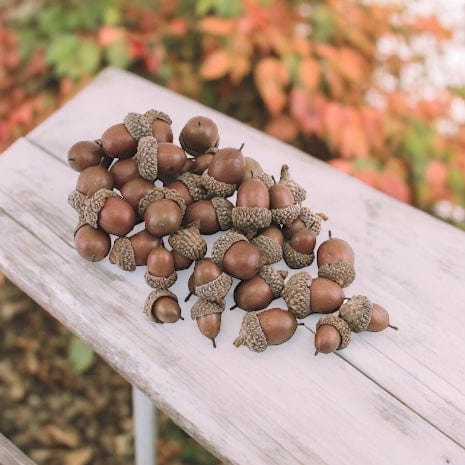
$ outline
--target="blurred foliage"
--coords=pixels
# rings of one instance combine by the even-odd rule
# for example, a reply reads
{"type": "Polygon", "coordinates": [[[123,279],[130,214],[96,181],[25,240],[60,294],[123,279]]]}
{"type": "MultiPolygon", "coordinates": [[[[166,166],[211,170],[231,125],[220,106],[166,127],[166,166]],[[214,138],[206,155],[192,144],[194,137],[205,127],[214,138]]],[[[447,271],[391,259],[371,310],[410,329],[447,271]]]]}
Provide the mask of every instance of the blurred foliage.
{"type": "Polygon", "coordinates": [[[449,216],[465,225],[465,126],[449,122],[453,99],[464,99],[464,89],[447,89],[434,99],[425,99],[400,85],[403,69],[412,63],[424,63],[424,57],[417,54],[407,58],[394,52],[381,55],[377,43],[388,37],[406,46],[418,36],[432,37],[438,46],[450,38],[451,33],[434,17],[412,18],[398,5],[380,5],[354,0],[183,0],[148,1],[98,0],[36,0],[5,8],[0,20],[0,150],[31,128],[90,80],[103,66],[112,65],[128,69],[268,132],[330,162],[334,166],[401,200],[433,212],[439,201],[463,213],[449,216]],[[382,82],[387,76],[392,84],[389,88],[382,82]]]}

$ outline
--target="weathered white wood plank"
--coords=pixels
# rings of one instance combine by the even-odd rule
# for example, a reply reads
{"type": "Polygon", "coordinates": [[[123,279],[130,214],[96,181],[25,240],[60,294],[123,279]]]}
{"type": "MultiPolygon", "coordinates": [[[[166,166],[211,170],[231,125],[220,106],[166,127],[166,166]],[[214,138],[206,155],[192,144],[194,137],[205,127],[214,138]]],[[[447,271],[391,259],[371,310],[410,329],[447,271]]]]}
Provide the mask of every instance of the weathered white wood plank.
{"type": "Polygon", "coordinates": [[[4,436],[0,432],[0,465],[37,465],[31,460],[21,451],[12,443],[4,436]]]}
{"type": "MultiPolygon", "coordinates": [[[[187,118],[197,114],[209,115],[218,122],[222,146],[246,144],[245,153],[258,159],[268,171],[277,174],[282,163],[288,163],[296,180],[306,186],[309,196],[307,203],[318,211],[324,211],[331,217],[326,228],[350,241],[356,251],[358,280],[345,292],[349,295],[364,293],[390,310],[392,321],[400,326],[400,332],[386,331],[382,334],[361,334],[354,337],[351,346],[340,355],[374,381],[460,444],[465,445],[465,395],[463,385],[465,377],[465,342],[460,328],[465,324],[465,269],[462,264],[465,253],[465,234],[419,211],[395,201],[303,153],[277,141],[228,117],[166,90],[128,73],[110,69],[100,75],[94,83],[62,109],[31,133],[29,139],[63,160],[69,146],[78,139],[98,137],[106,127],[121,120],[128,111],[143,111],[153,106],[172,114],[176,136],[187,118]],[[97,111],[94,103],[99,102],[97,111]]],[[[312,325],[318,316],[310,316],[309,320],[312,325]]],[[[315,275],[316,269],[314,264],[310,269],[315,275]]]]}
{"type": "MultiPolygon", "coordinates": [[[[239,329],[242,311],[225,312],[217,350],[212,350],[209,341],[198,334],[195,322],[189,319],[176,325],[154,325],[147,322],[141,312],[143,301],[150,290],[143,281],[143,270],[125,274],[106,261],[96,264],[86,263],[78,257],[72,245],[72,232],[76,219],[66,201],[67,193],[72,190],[76,176],[69,168],[22,139],[0,158],[0,214],[2,233],[0,252],[0,268],[40,304],[89,343],[127,379],[149,395],[155,403],[195,438],[227,463],[246,465],[277,464],[330,465],[399,465],[407,463],[421,463],[425,465],[460,464],[465,462],[465,450],[432,425],[406,406],[341,358],[333,355],[312,357],[312,336],[303,329],[287,344],[257,355],[245,349],[236,349],[231,344],[239,329]]],[[[391,340],[381,337],[370,341],[374,348],[365,359],[372,357],[384,364],[383,344],[391,340]]],[[[180,297],[185,294],[188,271],[183,271],[173,289],[180,297]]],[[[441,396],[427,398],[433,409],[447,408],[441,396]]],[[[458,429],[463,425],[463,416],[448,414],[458,429]]],[[[400,324],[409,323],[408,311],[399,316],[400,324]]],[[[183,305],[184,316],[189,317],[189,306],[183,305]]],[[[411,381],[404,389],[411,389],[411,381]]]]}

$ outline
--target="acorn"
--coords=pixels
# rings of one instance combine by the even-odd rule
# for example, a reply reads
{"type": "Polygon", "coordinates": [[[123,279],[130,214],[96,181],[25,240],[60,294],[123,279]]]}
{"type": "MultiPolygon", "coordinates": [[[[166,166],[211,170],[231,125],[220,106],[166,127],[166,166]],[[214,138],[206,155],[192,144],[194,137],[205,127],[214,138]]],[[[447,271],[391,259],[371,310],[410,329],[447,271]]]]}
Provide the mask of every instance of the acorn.
{"type": "Polygon", "coordinates": [[[142,266],[147,264],[147,259],[150,252],[153,248],[162,246],[162,239],[151,234],[145,229],[129,237],[120,237],[116,239],[110,252],[109,260],[111,264],[116,264],[125,271],[134,271],[137,266],[142,266]]]}
{"type": "Polygon", "coordinates": [[[170,245],[175,259],[175,269],[186,269],[193,261],[204,257],[207,250],[207,245],[200,233],[199,228],[199,223],[195,222],[189,225],[185,229],[181,229],[171,234],[168,239],[170,245]],[[181,257],[185,257],[183,261],[181,257]]]}
{"type": "Polygon", "coordinates": [[[236,206],[232,211],[232,222],[234,226],[248,236],[253,237],[259,229],[268,227],[271,223],[271,211],[269,210],[270,202],[268,189],[262,181],[255,178],[241,182],[237,194],[236,206]]]}
{"type": "Polygon", "coordinates": [[[147,258],[147,269],[144,275],[145,280],[150,287],[157,289],[167,289],[173,285],[176,282],[177,276],[174,266],[174,259],[172,253],[163,247],[156,247],[151,250],[147,258]]]}
{"type": "Polygon", "coordinates": [[[182,148],[174,144],[166,142],[158,142],[158,151],[157,155],[158,161],[158,177],[164,179],[168,179],[176,176],[181,173],[186,162],[186,154],[182,148]]]}
{"type": "Polygon", "coordinates": [[[114,182],[114,188],[121,189],[123,185],[124,185],[133,179],[140,177],[136,160],[133,158],[128,158],[126,159],[120,159],[115,162],[112,166],[109,171],[112,174],[114,182]]]}
{"type": "Polygon", "coordinates": [[[210,163],[207,170],[202,175],[202,183],[209,195],[221,197],[230,197],[235,192],[237,185],[241,183],[245,173],[246,165],[244,157],[241,151],[243,147],[243,144],[239,149],[229,148],[225,148],[218,150],[213,159],[210,163]]]}
{"type": "Polygon", "coordinates": [[[184,150],[188,153],[196,157],[206,152],[209,148],[218,146],[219,140],[218,127],[212,119],[202,116],[196,116],[188,120],[188,121],[182,129],[179,137],[179,141],[184,150]]]}
{"type": "Polygon", "coordinates": [[[191,310],[191,317],[196,320],[199,330],[203,335],[211,340],[214,348],[216,348],[216,343],[215,339],[220,330],[221,322],[221,314],[224,310],[225,306],[225,301],[211,301],[199,298],[193,306],[191,310]]]}
{"type": "Polygon", "coordinates": [[[138,215],[138,206],[140,201],[143,197],[154,189],[154,185],[152,183],[141,177],[136,178],[131,180],[126,183],[121,187],[120,192],[123,197],[131,206],[138,215]]]}
{"type": "Polygon", "coordinates": [[[74,241],[76,249],[80,256],[86,260],[93,262],[102,260],[107,256],[110,251],[111,245],[110,235],[100,229],[94,228],[87,224],[81,224],[76,230],[74,234],[74,241]]]}
{"type": "Polygon", "coordinates": [[[290,239],[294,233],[301,229],[305,228],[310,229],[318,236],[321,230],[321,222],[326,220],[329,218],[323,213],[316,213],[308,207],[302,207],[300,211],[299,216],[293,222],[288,225],[283,226],[282,231],[285,239],[290,239]]]}
{"type": "Polygon", "coordinates": [[[280,226],[275,224],[260,231],[258,235],[250,241],[260,250],[263,264],[268,265],[278,262],[283,258],[283,252],[284,238],[280,226]]]}
{"type": "Polygon", "coordinates": [[[281,297],[284,286],[284,281],[288,274],[288,271],[278,271],[266,265],[262,267],[257,275],[245,281],[241,281],[235,289],[234,294],[235,305],[231,307],[231,310],[237,307],[247,311],[257,311],[265,308],[275,299],[281,297]]]}
{"type": "Polygon", "coordinates": [[[257,274],[262,265],[261,255],[258,249],[252,244],[248,240],[245,236],[235,231],[230,230],[213,243],[212,256],[212,260],[221,267],[227,273],[231,276],[241,280],[245,280],[249,279],[257,274]]]}
{"type": "Polygon", "coordinates": [[[376,332],[381,331],[389,327],[395,330],[399,328],[390,324],[388,312],[384,308],[377,304],[370,301],[366,296],[360,295],[356,295],[344,302],[340,308],[339,316],[347,322],[353,332],[372,331],[376,332]]]}
{"type": "Polygon", "coordinates": [[[330,315],[325,315],[317,322],[314,342],[315,346],[315,356],[320,352],[325,353],[329,353],[346,348],[350,342],[351,338],[351,331],[349,325],[341,318],[330,315]]]}
{"type": "Polygon", "coordinates": [[[239,335],[234,341],[234,345],[238,347],[245,344],[251,350],[257,352],[263,352],[268,346],[281,344],[289,340],[295,333],[297,326],[297,322],[295,316],[286,310],[278,308],[270,308],[272,309],[263,310],[256,312],[248,312],[243,319],[239,335]]]}
{"type": "Polygon", "coordinates": [[[329,239],[322,243],[319,247],[317,253],[318,276],[336,281],[342,288],[346,287],[352,283],[356,277],[354,266],[354,253],[351,247],[345,240],[337,238],[333,238],[329,230],[329,239]]]}
{"type": "Polygon", "coordinates": [[[304,271],[294,274],[288,281],[284,287],[282,294],[290,312],[296,315],[299,319],[304,318],[312,313],[331,313],[337,310],[342,304],[345,297],[342,288],[335,282],[322,278],[312,278],[309,273],[304,271]]]}
{"type": "Polygon", "coordinates": [[[100,144],[95,141],[83,140],[85,141],[79,141],[72,145],[68,152],[67,158],[70,166],[76,171],[80,172],[91,166],[99,166],[102,162],[105,156],[100,144]]]}
{"type": "Polygon", "coordinates": [[[189,172],[185,172],[178,176],[178,178],[165,186],[166,188],[174,190],[183,198],[186,206],[187,207],[194,202],[201,200],[208,199],[206,192],[201,182],[201,176],[189,172]]]}
{"type": "Polygon", "coordinates": [[[179,305],[177,296],[168,290],[156,289],[150,293],[145,302],[144,307],[144,313],[149,320],[155,323],[174,323],[180,320],[185,320],[181,315],[181,309],[179,305]]]}
{"type": "Polygon", "coordinates": [[[173,142],[173,133],[171,127],[172,121],[169,115],[164,112],[157,110],[152,109],[145,112],[143,116],[147,120],[149,125],[151,129],[151,135],[160,143],[166,142],[171,143],[173,142]]]}
{"type": "Polygon", "coordinates": [[[253,158],[249,157],[245,157],[246,165],[245,176],[244,174],[243,182],[249,180],[250,180],[260,174],[263,173],[263,169],[259,162],[253,158]]]}
{"type": "Polygon", "coordinates": [[[212,161],[217,150],[215,152],[211,151],[209,151],[200,155],[195,158],[190,168],[190,172],[191,172],[195,174],[202,175],[204,171],[208,169],[210,162],[212,161]]]}
{"type": "Polygon", "coordinates": [[[137,165],[140,176],[145,179],[152,182],[157,179],[159,167],[158,158],[159,144],[155,137],[150,135],[142,137],[138,142],[137,152],[134,158],[137,165]]]}
{"type": "Polygon", "coordinates": [[[272,221],[276,223],[286,225],[292,223],[298,216],[300,212],[300,204],[296,203],[294,200],[293,194],[285,184],[278,183],[274,183],[269,189],[270,203],[270,207],[272,215],[272,221]]]}
{"type": "Polygon", "coordinates": [[[292,194],[295,202],[302,203],[306,198],[306,193],[305,189],[294,181],[291,177],[289,173],[289,166],[285,164],[286,165],[282,165],[280,175],[280,179],[279,183],[286,185],[292,194]]]}
{"type": "Polygon", "coordinates": [[[286,263],[291,269],[299,269],[311,265],[314,260],[314,250],[316,243],[316,235],[312,230],[304,228],[299,230],[292,236],[291,240],[284,243],[283,250],[283,256],[286,263]]]}
{"type": "Polygon", "coordinates": [[[184,219],[184,224],[189,224],[196,221],[199,221],[200,233],[206,235],[213,234],[221,230],[226,230],[230,229],[232,224],[231,213],[234,205],[228,200],[220,197],[214,197],[210,200],[200,200],[193,203],[187,207],[184,219]]]}
{"type": "Polygon", "coordinates": [[[76,191],[86,196],[91,196],[101,189],[113,189],[114,183],[112,174],[106,169],[100,166],[92,166],[85,169],[79,174],[76,185],[76,191]]]}

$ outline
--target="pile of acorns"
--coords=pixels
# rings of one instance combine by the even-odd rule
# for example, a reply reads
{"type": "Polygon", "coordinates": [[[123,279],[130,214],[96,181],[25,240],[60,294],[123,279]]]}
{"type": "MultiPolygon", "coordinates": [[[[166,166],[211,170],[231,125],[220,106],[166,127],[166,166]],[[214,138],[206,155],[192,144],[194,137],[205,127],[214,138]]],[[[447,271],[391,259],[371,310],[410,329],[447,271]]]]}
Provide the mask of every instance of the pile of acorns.
{"type": "Polygon", "coordinates": [[[79,215],[79,222],[74,234],[75,246],[80,256],[89,261],[100,261],[108,255],[110,262],[128,271],[134,271],[137,266],[146,266],[145,281],[154,289],[146,299],[144,312],[151,321],[158,323],[173,323],[182,318],[177,296],[169,290],[177,278],[177,271],[189,268],[195,262],[188,284],[189,294],[198,296],[190,314],[197,322],[200,332],[215,343],[225,305],[225,298],[235,278],[241,280],[234,291],[235,306],[247,311],[234,346],[245,345],[253,351],[261,352],[271,345],[281,344],[292,337],[301,319],[312,313],[326,314],[316,323],[315,352],[329,353],[345,348],[350,342],[351,332],[380,331],[391,326],[385,309],[361,295],[346,298],[343,289],[355,280],[354,252],[346,241],[330,236],[317,250],[318,277],[314,278],[306,271],[297,272],[286,281],[288,270],[276,270],[271,265],[283,259],[290,269],[308,268],[314,260],[316,240],[326,216],[302,205],[306,197],[306,191],[290,177],[288,165],[283,165],[279,182],[263,171],[258,161],[242,155],[242,148],[219,148],[218,128],[211,119],[201,116],[190,118],[179,135],[180,146],[174,144],[170,117],[163,112],[151,110],[143,114],[129,113],[123,123],[108,127],[99,140],[78,142],[69,149],[68,160],[71,167],[80,173],[75,190],[69,195],[69,202],[79,215]],[[207,246],[203,236],[221,231],[225,231],[213,245],[210,258],[206,258],[207,246]],[[278,297],[283,297],[288,309],[266,308],[278,297]],[[145,229],[128,236],[136,225],[144,222],[145,229]],[[227,199],[237,192],[235,205],[227,199]],[[339,316],[328,315],[339,310],[339,316]],[[112,245],[111,235],[117,236],[112,245]],[[166,249],[165,236],[170,247],[166,249]]]}

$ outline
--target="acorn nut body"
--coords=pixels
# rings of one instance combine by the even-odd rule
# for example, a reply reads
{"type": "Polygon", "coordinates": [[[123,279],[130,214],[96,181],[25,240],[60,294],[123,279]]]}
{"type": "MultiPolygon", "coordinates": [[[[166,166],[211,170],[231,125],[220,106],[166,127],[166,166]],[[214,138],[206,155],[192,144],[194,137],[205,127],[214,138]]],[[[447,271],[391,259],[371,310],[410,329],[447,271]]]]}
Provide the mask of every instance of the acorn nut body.
{"type": "Polygon", "coordinates": [[[99,166],[104,158],[105,156],[100,144],[95,141],[79,141],[72,145],[68,152],[67,156],[69,165],[76,171],[80,172],[89,167],[94,166],[99,166]]]}
{"type": "Polygon", "coordinates": [[[219,140],[218,128],[215,122],[210,118],[202,116],[196,116],[187,121],[187,122],[181,131],[179,138],[181,146],[183,147],[186,152],[196,157],[206,152],[210,148],[218,146],[219,140]]]}
{"type": "Polygon", "coordinates": [[[330,315],[324,315],[317,323],[314,341],[315,347],[315,356],[320,352],[325,353],[329,353],[346,348],[350,342],[351,338],[351,331],[349,325],[341,318],[330,315]]]}
{"type": "Polygon", "coordinates": [[[102,260],[107,256],[110,251],[111,243],[110,236],[100,229],[96,229],[87,224],[84,224],[75,231],[74,241],[76,249],[80,256],[86,260],[93,262],[102,260]]]}

